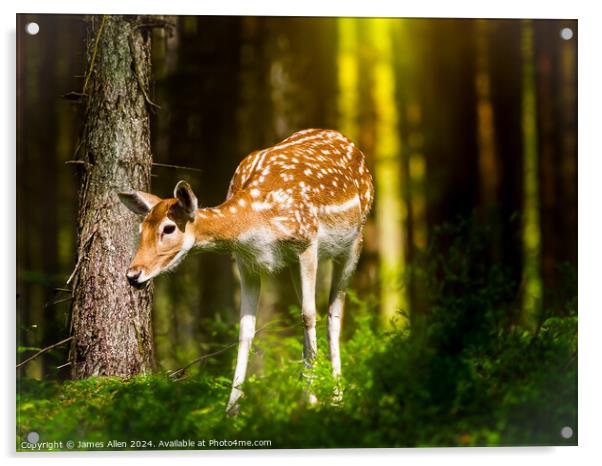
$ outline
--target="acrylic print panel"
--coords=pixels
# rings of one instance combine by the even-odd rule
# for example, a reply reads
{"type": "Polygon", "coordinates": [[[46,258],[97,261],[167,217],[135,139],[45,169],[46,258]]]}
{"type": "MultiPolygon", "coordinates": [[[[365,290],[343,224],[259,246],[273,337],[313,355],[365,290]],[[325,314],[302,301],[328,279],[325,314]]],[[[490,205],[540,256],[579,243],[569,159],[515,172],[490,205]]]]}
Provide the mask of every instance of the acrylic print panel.
{"type": "Polygon", "coordinates": [[[577,119],[576,114],[577,22],[573,20],[523,20],[196,16],[17,15],[17,451],[237,449],[577,445],[577,119]]]}

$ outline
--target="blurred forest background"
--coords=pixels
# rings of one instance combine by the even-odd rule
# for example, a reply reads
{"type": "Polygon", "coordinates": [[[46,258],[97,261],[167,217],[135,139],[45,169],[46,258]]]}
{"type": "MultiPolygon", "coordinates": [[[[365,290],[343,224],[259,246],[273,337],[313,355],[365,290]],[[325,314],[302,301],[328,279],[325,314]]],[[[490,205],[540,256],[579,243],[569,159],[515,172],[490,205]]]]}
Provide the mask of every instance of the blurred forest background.
{"type": "MultiPolygon", "coordinates": [[[[352,285],[352,304],[345,316],[344,333],[351,347],[362,353],[378,352],[380,342],[373,348],[352,341],[364,325],[353,316],[354,309],[374,317],[369,328],[394,328],[401,332],[424,321],[442,338],[437,350],[452,353],[489,335],[520,328],[535,336],[554,319],[576,318],[577,212],[577,22],[556,20],[505,20],[225,17],[174,17],[175,27],[152,29],[153,100],[159,107],[152,114],[153,193],[169,198],[177,180],[188,179],[204,207],[222,203],[238,161],[253,150],[271,146],[297,130],[311,127],[336,128],[354,141],[366,155],[376,186],[375,207],[366,228],[364,248],[352,285]],[[474,315],[482,311],[488,323],[475,324],[474,315]],[[476,339],[458,343],[466,334],[476,339]]],[[[19,32],[17,58],[18,101],[17,208],[17,360],[70,336],[70,292],[65,283],[75,267],[77,198],[80,180],[74,159],[81,123],[81,107],[72,97],[82,89],[85,66],[86,23],[81,15],[20,15],[16,26],[21,32],[31,20],[41,25],[37,36],[19,32]]],[[[157,370],[174,370],[236,339],[235,325],[238,321],[238,284],[231,257],[204,253],[187,259],[175,273],[156,278],[153,317],[157,370]]],[[[258,316],[258,328],[276,319],[293,324],[300,319],[287,272],[265,283],[258,316]]],[[[63,380],[69,377],[67,345],[49,351],[18,369],[19,378],[63,380]]],[[[571,422],[576,416],[576,347],[572,343],[557,354],[571,367],[562,396],[571,422]]],[[[318,313],[325,314],[329,277],[326,263],[318,285],[318,313]]],[[[234,351],[213,363],[221,375],[230,378],[234,351]]],[[[576,337],[576,325],[550,331],[556,339],[576,337]]],[[[451,443],[500,442],[498,437],[459,437],[451,443]]],[[[250,366],[256,372],[269,363],[259,349],[250,366]]],[[[301,339],[299,328],[281,328],[282,335],[301,339]]],[[[536,359],[535,365],[561,370],[557,359],[549,366],[536,359]]],[[[404,361],[406,373],[423,365],[404,361]]],[[[386,435],[370,445],[392,444],[386,435]]],[[[546,443],[550,437],[527,437],[535,443],[546,443]]],[[[507,344],[491,352],[496,362],[507,344]]],[[[429,443],[422,438],[412,438],[411,444],[429,443]]],[[[397,341],[396,353],[409,350],[397,341]]]]}

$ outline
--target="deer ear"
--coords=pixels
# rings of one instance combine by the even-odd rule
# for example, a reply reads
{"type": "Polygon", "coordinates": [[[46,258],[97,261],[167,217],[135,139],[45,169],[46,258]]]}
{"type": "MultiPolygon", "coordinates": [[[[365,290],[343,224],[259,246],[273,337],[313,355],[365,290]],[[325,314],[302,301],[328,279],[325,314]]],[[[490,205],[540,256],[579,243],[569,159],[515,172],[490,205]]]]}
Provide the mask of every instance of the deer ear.
{"type": "Polygon", "coordinates": [[[129,191],[127,192],[122,192],[118,193],[119,198],[126,207],[133,212],[139,215],[145,215],[162,199],[152,194],[139,191],[129,191]]]}
{"type": "Polygon", "coordinates": [[[198,207],[198,200],[191,187],[187,182],[183,181],[179,181],[176,185],[174,191],[174,196],[177,200],[179,205],[189,217],[193,221],[195,217],[195,212],[198,207]]]}

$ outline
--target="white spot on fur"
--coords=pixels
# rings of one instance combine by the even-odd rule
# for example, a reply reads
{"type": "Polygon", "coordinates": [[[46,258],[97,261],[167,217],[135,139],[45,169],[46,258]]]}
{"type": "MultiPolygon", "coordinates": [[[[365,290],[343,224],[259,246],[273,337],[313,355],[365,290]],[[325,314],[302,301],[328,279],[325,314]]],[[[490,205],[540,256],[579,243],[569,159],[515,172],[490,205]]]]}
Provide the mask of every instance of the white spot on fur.
{"type": "Polygon", "coordinates": [[[262,211],[270,209],[273,206],[269,203],[265,202],[253,202],[251,205],[252,209],[256,211],[262,211]]]}
{"type": "Polygon", "coordinates": [[[355,195],[354,197],[347,201],[341,204],[328,205],[322,206],[321,211],[326,214],[341,213],[356,207],[359,207],[360,203],[360,199],[358,195],[355,195]]]}

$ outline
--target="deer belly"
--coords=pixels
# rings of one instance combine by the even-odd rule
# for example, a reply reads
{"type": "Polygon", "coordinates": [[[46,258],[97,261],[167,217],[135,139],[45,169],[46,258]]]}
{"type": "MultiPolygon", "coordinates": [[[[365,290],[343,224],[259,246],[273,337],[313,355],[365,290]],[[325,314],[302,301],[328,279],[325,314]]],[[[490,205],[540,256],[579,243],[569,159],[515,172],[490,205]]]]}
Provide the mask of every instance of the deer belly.
{"type": "Polygon", "coordinates": [[[355,239],[359,233],[359,228],[355,225],[331,225],[321,222],[318,229],[318,244],[319,256],[322,258],[330,258],[339,256],[342,254],[346,254],[355,239]]]}
{"type": "Polygon", "coordinates": [[[287,265],[286,259],[287,255],[280,245],[272,231],[264,228],[249,230],[239,238],[237,249],[237,253],[247,266],[259,272],[264,272],[271,273],[279,270],[287,265]]]}

